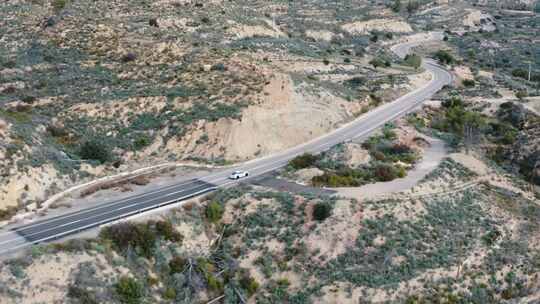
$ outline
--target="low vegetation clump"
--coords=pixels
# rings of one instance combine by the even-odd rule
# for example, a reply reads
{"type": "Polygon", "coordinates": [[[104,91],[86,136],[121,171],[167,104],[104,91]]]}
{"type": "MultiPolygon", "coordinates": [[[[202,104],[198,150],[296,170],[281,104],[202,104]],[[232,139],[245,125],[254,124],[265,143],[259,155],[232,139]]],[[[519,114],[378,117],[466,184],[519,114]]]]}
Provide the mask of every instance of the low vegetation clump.
{"type": "Polygon", "coordinates": [[[101,163],[106,163],[112,159],[112,153],[106,143],[100,140],[96,139],[93,139],[83,142],[79,148],[79,155],[82,159],[89,160],[93,160],[97,161],[101,163]]]}
{"type": "Polygon", "coordinates": [[[477,84],[476,83],[474,80],[470,79],[466,79],[462,81],[462,84],[466,87],[473,87],[477,84]]]}
{"type": "Polygon", "coordinates": [[[448,65],[452,64],[455,62],[455,58],[447,51],[443,50],[439,50],[434,54],[434,58],[438,60],[440,63],[448,65]]]}
{"type": "Polygon", "coordinates": [[[107,240],[110,240],[116,249],[126,255],[130,250],[134,250],[144,257],[151,257],[155,252],[155,247],[154,245],[158,238],[175,243],[182,243],[183,236],[173,228],[171,224],[164,221],[152,222],[138,223],[126,222],[106,227],[100,232],[100,237],[107,240]]]}
{"type": "Polygon", "coordinates": [[[223,208],[220,204],[219,202],[213,201],[207,205],[206,210],[206,216],[209,221],[213,223],[217,223],[221,218],[223,214],[223,208]]]}
{"type": "Polygon", "coordinates": [[[293,160],[289,161],[289,166],[296,170],[308,168],[314,166],[318,158],[316,155],[306,153],[291,159],[293,160]]]}
{"type": "Polygon", "coordinates": [[[422,59],[419,55],[415,54],[407,54],[404,59],[404,63],[416,69],[418,69],[422,64],[422,59]]]}
{"type": "Polygon", "coordinates": [[[457,97],[453,97],[442,103],[444,110],[431,120],[431,127],[439,131],[452,133],[457,136],[459,141],[469,147],[480,141],[480,135],[484,132],[486,125],[486,117],[477,111],[467,109],[462,99],[457,97]]]}
{"type": "Polygon", "coordinates": [[[116,291],[122,303],[131,304],[140,304],[145,292],[144,286],[140,282],[133,278],[125,276],[122,276],[118,281],[115,286],[116,291]]]}
{"type": "Polygon", "coordinates": [[[258,282],[255,279],[251,277],[246,273],[245,273],[241,275],[240,284],[248,293],[250,296],[256,293],[260,286],[258,282]]]}
{"type": "Polygon", "coordinates": [[[323,174],[313,177],[311,181],[314,186],[323,187],[355,187],[374,182],[384,182],[393,180],[399,178],[405,177],[407,169],[402,164],[409,166],[414,165],[418,159],[417,152],[405,144],[398,142],[392,125],[388,125],[383,128],[381,135],[371,136],[362,146],[369,152],[372,159],[369,163],[356,168],[352,168],[332,158],[331,155],[341,148],[337,147],[334,150],[318,155],[305,154],[294,159],[289,163],[289,168],[296,170],[312,167],[315,167],[323,171],[323,174]]]}
{"type": "Polygon", "coordinates": [[[327,218],[331,216],[332,211],[332,207],[329,203],[325,202],[320,202],[316,204],[315,205],[313,209],[313,218],[321,222],[325,220],[327,218]]]}

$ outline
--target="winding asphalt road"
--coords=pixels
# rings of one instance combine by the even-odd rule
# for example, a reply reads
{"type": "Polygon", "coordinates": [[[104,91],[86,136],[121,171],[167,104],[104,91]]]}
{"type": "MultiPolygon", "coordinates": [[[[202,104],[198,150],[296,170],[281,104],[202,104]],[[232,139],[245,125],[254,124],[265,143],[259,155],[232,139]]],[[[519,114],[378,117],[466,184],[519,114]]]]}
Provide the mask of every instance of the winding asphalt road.
{"type": "MultiPolygon", "coordinates": [[[[444,86],[452,81],[452,77],[450,73],[430,59],[425,59],[422,66],[433,75],[432,80],[422,87],[397,99],[363,115],[351,122],[328,134],[282,152],[269,156],[250,161],[237,166],[220,171],[195,180],[188,181],[142,194],[111,202],[107,202],[95,207],[28,224],[0,234],[0,254],[22,248],[29,245],[56,239],[147,211],[194,197],[238,182],[227,179],[231,172],[235,170],[246,170],[250,172],[250,178],[275,170],[286,165],[289,160],[303,153],[316,153],[324,151],[338,144],[349,140],[366,138],[372,132],[379,127],[409,112],[430,97],[444,86]]],[[[404,57],[410,49],[422,42],[407,42],[395,46],[391,48],[399,57],[404,57]]],[[[433,39],[441,39],[441,34],[433,34],[433,39]]]]}

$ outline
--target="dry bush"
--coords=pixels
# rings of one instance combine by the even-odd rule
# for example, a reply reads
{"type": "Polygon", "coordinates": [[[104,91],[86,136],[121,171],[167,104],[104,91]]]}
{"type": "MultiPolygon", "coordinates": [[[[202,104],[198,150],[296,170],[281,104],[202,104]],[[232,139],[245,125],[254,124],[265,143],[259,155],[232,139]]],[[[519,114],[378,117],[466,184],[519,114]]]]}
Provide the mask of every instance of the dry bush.
{"type": "Polygon", "coordinates": [[[99,183],[95,185],[90,186],[85,189],[81,190],[80,197],[85,197],[95,193],[100,190],[104,190],[113,188],[120,187],[122,192],[132,191],[128,184],[132,184],[141,186],[146,185],[150,182],[149,175],[141,175],[132,178],[122,179],[123,180],[105,182],[99,183]]]}
{"type": "Polygon", "coordinates": [[[132,184],[139,185],[139,186],[146,185],[150,182],[147,176],[146,176],[140,175],[142,176],[138,176],[132,179],[130,179],[130,181],[132,184]]]}

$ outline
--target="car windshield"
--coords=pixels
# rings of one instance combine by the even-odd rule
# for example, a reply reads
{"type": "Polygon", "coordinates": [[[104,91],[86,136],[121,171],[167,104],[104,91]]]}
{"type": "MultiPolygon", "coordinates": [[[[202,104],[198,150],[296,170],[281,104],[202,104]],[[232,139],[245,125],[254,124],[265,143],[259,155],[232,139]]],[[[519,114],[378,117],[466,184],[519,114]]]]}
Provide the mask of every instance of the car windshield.
{"type": "Polygon", "coordinates": [[[241,171],[234,171],[233,174],[240,174],[243,172],[241,171]]]}

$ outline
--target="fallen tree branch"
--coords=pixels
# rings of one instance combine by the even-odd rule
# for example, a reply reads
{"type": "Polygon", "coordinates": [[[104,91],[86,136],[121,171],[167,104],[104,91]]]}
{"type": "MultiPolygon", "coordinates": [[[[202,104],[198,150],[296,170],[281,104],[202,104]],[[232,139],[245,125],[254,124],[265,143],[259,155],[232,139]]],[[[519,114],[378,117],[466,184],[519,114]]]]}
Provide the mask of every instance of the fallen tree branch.
{"type": "Polygon", "coordinates": [[[207,304],[211,304],[218,301],[226,296],[224,295],[222,295],[206,303],[207,304]]]}

